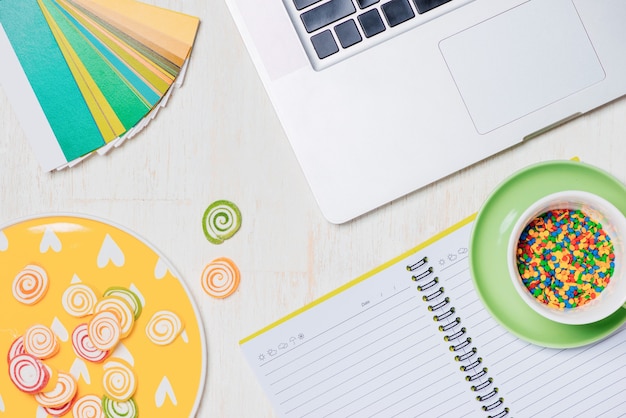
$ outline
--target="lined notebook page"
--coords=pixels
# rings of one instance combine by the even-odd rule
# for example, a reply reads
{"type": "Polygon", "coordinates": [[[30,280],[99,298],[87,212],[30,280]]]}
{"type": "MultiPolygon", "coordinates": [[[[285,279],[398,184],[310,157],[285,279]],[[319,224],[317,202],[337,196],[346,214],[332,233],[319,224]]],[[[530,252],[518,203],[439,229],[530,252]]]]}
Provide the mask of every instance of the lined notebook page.
{"type": "Polygon", "coordinates": [[[467,255],[472,222],[468,219],[409,253],[405,254],[241,341],[242,351],[280,417],[341,417],[538,416],[618,416],[626,411],[626,360],[626,331],[622,331],[602,342],[578,349],[556,350],[534,346],[514,337],[492,319],[484,308],[472,286],[467,255]],[[438,329],[444,321],[434,322],[433,316],[448,311],[453,305],[466,333],[446,342],[444,336],[454,336],[461,326],[443,332],[438,329]],[[430,291],[418,292],[410,276],[423,274],[431,276],[419,284],[432,283],[430,291]],[[434,271],[429,275],[426,264],[409,273],[405,267],[420,261],[427,256],[434,271]],[[422,297],[437,290],[445,285],[445,295],[425,302],[422,297]],[[430,312],[427,308],[449,297],[450,305],[430,312]],[[462,372],[460,365],[472,364],[479,355],[482,359],[481,364],[462,372]],[[455,356],[469,356],[465,362],[455,361],[455,356]],[[471,344],[463,345],[466,336],[471,336],[471,344]],[[477,396],[488,397],[480,403],[477,396]],[[479,353],[472,357],[474,346],[479,353]],[[431,282],[436,275],[439,283],[431,282]]]}
{"type": "Polygon", "coordinates": [[[467,262],[456,265],[456,274],[448,276],[446,283],[446,294],[450,297],[462,316],[465,326],[471,330],[472,340],[485,360],[485,364],[500,390],[499,395],[503,397],[512,414],[516,416],[581,417],[626,417],[626,327],[622,328],[608,339],[584,347],[562,350],[539,347],[514,337],[498,324],[487,312],[474,291],[467,262]]]}

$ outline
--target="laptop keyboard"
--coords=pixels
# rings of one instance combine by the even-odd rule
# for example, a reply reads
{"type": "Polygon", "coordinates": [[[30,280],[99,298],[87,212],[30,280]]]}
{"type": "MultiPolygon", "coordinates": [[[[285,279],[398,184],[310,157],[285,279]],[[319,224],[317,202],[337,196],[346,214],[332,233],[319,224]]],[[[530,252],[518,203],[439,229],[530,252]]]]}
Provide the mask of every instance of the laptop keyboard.
{"type": "MultiPolygon", "coordinates": [[[[284,0],[301,39],[315,68],[320,69],[332,63],[327,61],[336,62],[368,46],[362,44],[374,44],[377,38],[389,38],[391,30],[397,31],[396,27],[401,27],[409,22],[415,22],[411,27],[430,19],[425,19],[430,13],[434,14],[438,7],[448,3],[465,4],[472,0],[284,0]]],[[[446,5],[447,10],[451,10],[450,5],[446,5]]]]}

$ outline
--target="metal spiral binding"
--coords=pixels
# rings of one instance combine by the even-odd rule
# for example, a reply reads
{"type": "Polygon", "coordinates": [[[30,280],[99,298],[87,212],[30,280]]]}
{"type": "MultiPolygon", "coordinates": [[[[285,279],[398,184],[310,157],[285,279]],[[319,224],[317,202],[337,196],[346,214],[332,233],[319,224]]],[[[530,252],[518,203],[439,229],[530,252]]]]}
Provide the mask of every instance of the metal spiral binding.
{"type": "Polygon", "coordinates": [[[432,312],[433,311],[440,309],[450,303],[450,299],[447,297],[445,297],[442,301],[434,305],[430,305],[428,306],[428,310],[432,312]]]}
{"type": "MultiPolygon", "coordinates": [[[[456,311],[454,307],[451,307],[449,310],[440,315],[435,315],[433,318],[434,321],[439,322],[440,322],[449,317],[453,315],[455,312],[456,311]]],[[[445,324],[448,325],[450,324],[445,324]]]]}
{"type": "Polygon", "coordinates": [[[454,320],[445,325],[441,325],[438,327],[439,331],[443,331],[441,332],[447,331],[453,328],[457,325],[460,324],[461,321],[459,317],[456,317],[454,320]]]}
{"type": "Polygon", "coordinates": [[[425,302],[429,302],[428,311],[437,313],[433,316],[433,321],[441,323],[438,327],[439,331],[444,333],[444,341],[453,343],[449,346],[450,351],[457,353],[453,359],[461,364],[460,370],[466,373],[465,380],[474,383],[469,389],[477,393],[476,400],[484,405],[480,408],[486,412],[492,412],[496,415],[489,415],[488,418],[502,418],[508,415],[510,411],[508,407],[503,407],[505,398],[497,397],[499,389],[493,386],[493,378],[489,377],[487,367],[481,367],[483,359],[477,356],[478,350],[472,346],[472,339],[468,336],[466,327],[461,326],[461,320],[458,316],[454,317],[455,309],[451,304],[450,298],[445,295],[445,290],[443,286],[436,287],[439,283],[439,277],[429,278],[435,272],[432,266],[422,270],[429,263],[426,256],[415,263],[407,266],[407,270],[415,273],[410,277],[413,281],[418,282],[417,290],[423,294],[422,298],[425,302]]]}

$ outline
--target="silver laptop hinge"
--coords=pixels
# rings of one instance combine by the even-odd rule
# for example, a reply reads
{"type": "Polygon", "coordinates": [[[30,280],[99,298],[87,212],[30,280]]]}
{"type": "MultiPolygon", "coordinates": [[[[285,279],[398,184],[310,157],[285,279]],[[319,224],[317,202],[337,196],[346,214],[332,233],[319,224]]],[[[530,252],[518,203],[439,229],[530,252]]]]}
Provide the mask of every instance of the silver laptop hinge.
{"type": "Polygon", "coordinates": [[[550,130],[566,123],[578,117],[583,114],[580,111],[558,121],[528,135],[523,138],[523,142],[534,138],[550,130]]]}

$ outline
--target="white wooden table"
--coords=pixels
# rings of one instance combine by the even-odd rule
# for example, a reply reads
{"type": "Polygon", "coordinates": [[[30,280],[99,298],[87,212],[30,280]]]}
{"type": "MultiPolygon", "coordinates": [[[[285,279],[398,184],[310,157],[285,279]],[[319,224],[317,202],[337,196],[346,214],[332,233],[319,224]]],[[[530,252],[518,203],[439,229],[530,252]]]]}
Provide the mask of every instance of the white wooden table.
{"type": "Polygon", "coordinates": [[[161,250],[183,276],[200,308],[208,343],[208,376],[198,417],[273,417],[273,410],[241,354],[237,341],[262,327],[416,245],[446,227],[477,211],[495,186],[514,171],[534,162],[578,156],[584,161],[602,167],[626,183],[626,100],[617,101],[519,146],[509,150],[342,226],[332,225],[321,216],[225,4],[220,0],[153,0],[155,4],[201,17],[201,24],[185,83],[151,125],[143,132],[106,156],[95,156],[69,170],[47,174],[40,169],[4,92],[0,90],[0,223],[41,213],[68,212],[100,217],[129,228],[161,250]],[[201,225],[202,213],[212,201],[225,198],[236,203],[244,214],[240,232],[220,246],[211,244],[205,239],[201,225]],[[226,300],[215,300],[202,293],[199,276],[205,264],[219,256],[228,256],[237,262],[243,277],[238,291],[226,300]]]}

